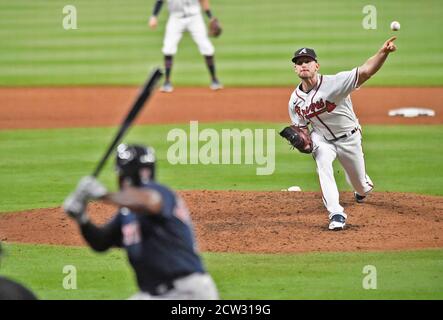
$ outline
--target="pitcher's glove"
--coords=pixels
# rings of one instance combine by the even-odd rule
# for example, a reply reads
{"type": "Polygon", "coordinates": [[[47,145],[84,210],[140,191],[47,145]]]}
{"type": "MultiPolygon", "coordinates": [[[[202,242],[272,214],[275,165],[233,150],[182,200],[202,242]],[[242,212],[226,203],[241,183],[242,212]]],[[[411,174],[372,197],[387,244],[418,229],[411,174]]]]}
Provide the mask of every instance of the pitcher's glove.
{"type": "Polygon", "coordinates": [[[290,144],[299,151],[303,153],[312,153],[313,148],[313,144],[309,133],[307,128],[302,128],[294,125],[290,125],[292,126],[285,127],[279,134],[284,138],[289,141],[290,144]]]}
{"type": "Polygon", "coordinates": [[[222,32],[222,28],[218,19],[214,17],[209,21],[208,32],[209,36],[212,37],[216,37],[220,36],[222,32]]]}

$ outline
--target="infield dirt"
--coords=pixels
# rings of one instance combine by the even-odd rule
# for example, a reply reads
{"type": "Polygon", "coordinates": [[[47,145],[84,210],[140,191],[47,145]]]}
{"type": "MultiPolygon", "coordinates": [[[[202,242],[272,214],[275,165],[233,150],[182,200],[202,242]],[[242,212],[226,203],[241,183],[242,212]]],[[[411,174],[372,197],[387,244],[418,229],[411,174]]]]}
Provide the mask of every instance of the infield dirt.
{"type": "MultiPolygon", "coordinates": [[[[49,128],[105,126],[118,125],[125,115],[139,88],[129,87],[96,87],[68,88],[0,88],[0,130],[23,128],[49,128]]],[[[288,123],[289,119],[287,105],[292,88],[229,88],[214,92],[206,88],[177,88],[172,94],[156,93],[148,107],[143,110],[137,120],[137,124],[174,123],[187,123],[192,120],[204,122],[229,121],[248,121],[288,123]]],[[[356,113],[362,125],[369,124],[443,124],[443,88],[363,88],[353,93],[352,98],[356,113]],[[388,116],[388,110],[402,107],[421,107],[430,108],[436,111],[436,116],[409,118],[388,116]]]]}
{"type": "MultiPolygon", "coordinates": [[[[372,193],[365,204],[356,204],[351,193],[342,193],[342,202],[348,215],[348,227],[345,231],[333,232],[328,230],[327,215],[322,203],[320,194],[315,192],[251,192],[229,191],[182,191],[181,194],[190,208],[200,249],[204,251],[222,252],[286,253],[324,251],[394,250],[443,247],[443,197],[437,197],[399,193],[372,193]]],[[[0,233],[2,241],[64,245],[85,245],[76,226],[63,212],[61,208],[32,210],[25,212],[0,215],[0,233]]],[[[116,212],[115,208],[95,202],[89,210],[94,222],[104,223],[116,212]]]]}

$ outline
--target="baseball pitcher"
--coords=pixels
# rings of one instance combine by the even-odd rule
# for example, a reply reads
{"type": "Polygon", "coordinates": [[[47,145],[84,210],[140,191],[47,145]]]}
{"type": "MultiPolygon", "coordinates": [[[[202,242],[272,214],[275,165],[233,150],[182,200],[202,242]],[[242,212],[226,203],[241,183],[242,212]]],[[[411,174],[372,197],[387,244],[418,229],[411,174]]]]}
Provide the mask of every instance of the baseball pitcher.
{"type": "MultiPolygon", "coordinates": [[[[214,54],[215,50],[208,36],[208,31],[201,13],[201,6],[210,20],[210,35],[216,37],[220,35],[222,30],[220,25],[218,19],[213,16],[210,9],[209,0],[167,0],[169,12],[169,16],[165,32],[162,51],[164,55],[165,73],[165,81],[161,89],[162,92],[173,92],[173,87],[170,78],[171,71],[173,63],[173,57],[177,52],[178,45],[185,31],[189,32],[194,42],[197,44],[200,54],[204,56],[206,64],[210,74],[211,80],[210,88],[213,90],[218,90],[223,88],[216,75],[214,54]]],[[[149,25],[151,29],[155,29],[158,24],[158,16],[163,5],[164,0],[156,0],[153,11],[149,21],[149,25]]]]}
{"type": "Polygon", "coordinates": [[[111,193],[91,175],[81,179],[77,188],[64,202],[64,211],[77,221],[83,236],[91,247],[97,251],[104,251],[114,246],[125,248],[130,263],[135,272],[140,291],[131,298],[138,300],[163,299],[217,299],[218,295],[216,287],[211,277],[205,270],[197,249],[190,215],[184,201],[167,187],[155,182],[155,154],[152,148],[139,145],[131,145],[121,144],[117,149],[116,167],[118,172],[119,192],[111,193]],[[92,199],[98,199],[116,205],[119,209],[113,219],[104,226],[98,227],[90,221],[86,212],[87,202],[92,199]]]}
{"type": "Polygon", "coordinates": [[[335,75],[319,75],[319,65],[315,51],[309,48],[301,48],[296,51],[292,60],[296,72],[301,81],[292,94],[289,101],[289,114],[292,122],[292,126],[285,128],[280,134],[301,152],[311,153],[316,163],[324,204],[329,214],[329,230],[343,230],[346,224],[347,215],[339,201],[339,194],[333,171],[333,161],[337,158],[343,167],[348,181],[354,191],[355,200],[359,203],[363,202],[368,193],[375,187],[366,172],[362,143],[362,129],[354,112],[350,94],[364,83],[380,69],[390,53],[396,50],[395,41],[397,37],[392,37],[383,44],[376,54],[368,59],[364,64],[349,71],[341,72],[335,75]]]}

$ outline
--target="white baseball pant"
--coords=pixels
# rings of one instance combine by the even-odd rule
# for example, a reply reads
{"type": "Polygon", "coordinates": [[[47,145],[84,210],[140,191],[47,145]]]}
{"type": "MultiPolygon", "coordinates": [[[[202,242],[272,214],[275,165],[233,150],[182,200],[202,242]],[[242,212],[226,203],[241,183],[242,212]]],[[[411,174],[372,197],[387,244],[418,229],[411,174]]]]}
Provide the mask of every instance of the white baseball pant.
{"type": "Polygon", "coordinates": [[[316,162],[319,179],[323,197],[324,204],[330,215],[344,213],[344,209],[339,202],[339,193],[334,175],[333,162],[337,157],[343,167],[345,172],[347,181],[354,191],[363,196],[370,192],[373,188],[373,184],[366,172],[361,140],[362,139],[361,130],[359,130],[348,137],[340,139],[336,141],[328,141],[321,135],[313,131],[311,137],[314,145],[313,156],[316,162]]]}
{"type": "Polygon", "coordinates": [[[215,49],[208,37],[206,25],[201,14],[192,15],[192,16],[183,17],[179,15],[171,14],[169,17],[166,28],[162,51],[164,55],[175,55],[177,52],[178,45],[185,31],[189,31],[193,40],[197,45],[200,53],[205,56],[210,56],[214,55],[215,49]]]}

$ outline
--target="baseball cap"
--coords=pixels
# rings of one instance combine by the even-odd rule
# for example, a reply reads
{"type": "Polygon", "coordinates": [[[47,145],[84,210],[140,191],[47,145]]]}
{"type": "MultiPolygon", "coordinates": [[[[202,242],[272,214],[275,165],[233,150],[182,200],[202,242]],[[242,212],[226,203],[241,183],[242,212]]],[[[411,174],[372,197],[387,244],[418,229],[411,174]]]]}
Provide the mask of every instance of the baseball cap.
{"type": "Polygon", "coordinates": [[[299,49],[294,53],[294,56],[291,61],[295,63],[298,58],[303,57],[309,57],[317,61],[317,56],[314,50],[314,49],[304,47],[299,49]]]}

